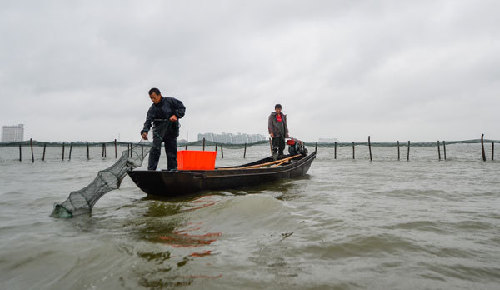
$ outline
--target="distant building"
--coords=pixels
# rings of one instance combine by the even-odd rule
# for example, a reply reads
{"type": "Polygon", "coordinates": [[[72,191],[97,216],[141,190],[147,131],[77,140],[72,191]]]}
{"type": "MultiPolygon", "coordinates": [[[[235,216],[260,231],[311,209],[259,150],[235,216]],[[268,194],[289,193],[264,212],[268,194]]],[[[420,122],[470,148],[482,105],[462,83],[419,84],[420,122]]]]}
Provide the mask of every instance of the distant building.
{"type": "Polygon", "coordinates": [[[231,133],[225,133],[217,134],[209,132],[210,133],[199,133],[196,140],[201,141],[204,137],[206,141],[219,143],[232,144],[237,144],[252,143],[267,140],[266,137],[260,134],[253,134],[239,133],[235,134],[231,133]]]}
{"type": "Polygon", "coordinates": [[[336,138],[319,138],[318,141],[318,143],[331,143],[338,142],[338,139],[336,138]]]}
{"type": "Polygon", "coordinates": [[[15,126],[3,126],[2,129],[2,142],[20,142],[24,140],[24,131],[23,124],[19,124],[15,126]]]}

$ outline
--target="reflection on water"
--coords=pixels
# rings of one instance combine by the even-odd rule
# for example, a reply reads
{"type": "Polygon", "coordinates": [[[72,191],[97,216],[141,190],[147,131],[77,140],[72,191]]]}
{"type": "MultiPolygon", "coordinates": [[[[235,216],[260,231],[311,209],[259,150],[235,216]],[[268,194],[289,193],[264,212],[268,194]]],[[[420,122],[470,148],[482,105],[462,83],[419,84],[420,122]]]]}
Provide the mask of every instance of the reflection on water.
{"type": "Polygon", "coordinates": [[[161,245],[158,251],[138,251],[137,256],[152,265],[146,268],[147,272],[138,271],[140,285],[149,288],[160,289],[164,287],[174,287],[191,285],[194,279],[199,278],[205,279],[222,277],[222,275],[211,276],[205,275],[186,275],[185,270],[180,275],[177,270],[188,266],[192,260],[211,256],[213,251],[209,246],[216,241],[223,234],[219,232],[203,232],[204,222],[189,222],[189,213],[212,206],[216,204],[209,196],[204,197],[198,197],[186,202],[179,202],[151,201],[142,217],[139,221],[132,222],[132,226],[137,229],[135,233],[138,239],[144,241],[161,245]]]}

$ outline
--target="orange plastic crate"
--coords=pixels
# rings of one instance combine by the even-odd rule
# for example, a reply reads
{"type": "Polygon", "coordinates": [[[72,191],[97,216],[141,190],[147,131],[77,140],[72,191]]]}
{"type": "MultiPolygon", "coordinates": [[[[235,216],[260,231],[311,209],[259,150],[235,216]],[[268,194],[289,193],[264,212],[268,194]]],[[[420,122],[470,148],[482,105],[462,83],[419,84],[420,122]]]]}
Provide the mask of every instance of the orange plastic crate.
{"type": "Polygon", "coordinates": [[[216,151],[194,151],[185,150],[177,152],[177,170],[214,170],[215,166],[215,162],[217,153],[216,151]]]}

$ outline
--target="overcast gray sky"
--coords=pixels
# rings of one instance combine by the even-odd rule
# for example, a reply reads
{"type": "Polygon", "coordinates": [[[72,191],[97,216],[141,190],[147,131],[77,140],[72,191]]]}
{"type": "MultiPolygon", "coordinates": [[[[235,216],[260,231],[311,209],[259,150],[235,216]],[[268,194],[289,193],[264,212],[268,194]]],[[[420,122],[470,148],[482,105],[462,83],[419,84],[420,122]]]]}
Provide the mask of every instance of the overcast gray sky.
{"type": "Polygon", "coordinates": [[[43,141],[107,141],[119,137],[123,141],[137,141],[150,103],[146,92],[155,85],[166,96],[177,97],[187,106],[186,116],[181,121],[181,137],[194,141],[198,132],[241,132],[267,134],[267,118],[276,103],[281,103],[288,116],[290,135],[310,142],[322,137],[337,138],[341,141],[363,141],[370,135],[373,141],[413,140],[422,141],[475,139],[485,132],[487,138],[500,139],[500,0],[403,1],[314,0],[302,1],[218,1],[78,1],[0,0],[0,126],[25,123],[25,137],[43,141]]]}

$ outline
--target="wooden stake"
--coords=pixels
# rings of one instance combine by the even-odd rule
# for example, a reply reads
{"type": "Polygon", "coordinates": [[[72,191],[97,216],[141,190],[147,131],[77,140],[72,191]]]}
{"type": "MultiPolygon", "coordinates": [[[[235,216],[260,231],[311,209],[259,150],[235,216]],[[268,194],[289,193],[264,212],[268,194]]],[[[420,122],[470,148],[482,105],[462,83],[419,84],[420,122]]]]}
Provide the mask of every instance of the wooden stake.
{"type": "Polygon", "coordinates": [[[46,144],[45,142],[43,150],[42,160],[43,162],[45,158],[46,148],[46,144]]]}
{"type": "Polygon", "coordinates": [[[117,139],[114,139],[115,154],[115,159],[117,159],[117,139]]]}
{"type": "Polygon", "coordinates": [[[101,146],[101,156],[103,159],[104,155],[104,142],[101,146]]]}
{"type": "Polygon", "coordinates": [[[492,142],[492,155],[491,159],[493,162],[494,158],[494,142],[492,142]]]}
{"type": "Polygon", "coordinates": [[[398,157],[397,160],[400,161],[400,144],[398,140],[397,143],[397,153],[398,157]]]}
{"type": "Polygon", "coordinates": [[[72,152],[72,141],[70,144],[69,160],[70,161],[71,160],[72,152]]]}
{"type": "Polygon", "coordinates": [[[19,161],[22,162],[22,148],[20,144],[19,147],[19,161]]]}
{"type": "Polygon", "coordinates": [[[105,143],[103,143],[104,152],[104,156],[106,159],[107,155],[107,148],[105,143]]]}
{"type": "Polygon", "coordinates": [[[315,148],[315,152],[317,155],[318,148],[318,144],[316,141],[315,148]]]}
{"type": "Polygon", "coordinates": [[[32,163],[34,163],[34,159],[33,146],[32,138],[30,138],[30,144],[32,156],[32,163]]]}
{"type": "Polygon", "coordinates": [[[337,159],[337,142],[335,142],[334,153],[334,159],[337,159]]]}
{"type": "Polygon", "coordinates": [[[368,145],[369,149],[370,161],[372,161],[372,154],[371,145],[370,136],[368,136],[368,145]]]}
{"type": "Polygon", "coordinates": [[[246,158],[247,147],[247,143],[245,141],[244,153],[243,158],[246,158]]]}
{"type": "Polygon", "coordinates": [[[486,156],[484,146],[483,140],[484,136],[484,134],[482,134],[481,138],[482,154],[482,159],[485,163],[486,161],[486,156]]]}
{"type": "Polygon", "coordinates": [[[441,141],[443,142],[443,146],[444,160],[446,161],[447,160],[446,145],[445,141],[441,141]]]}
{"type": "Polygon", "coordinates": [[[202,149],[203,147],[202,151],[205,151],[205,141],[206,143],[205,136],[202,140],[202,149]]]}
{"type": "Polygon", "coordinates": [[[64,161],[64,157],[65,145],[63,141],[62,146],[62,161],[64,161]]]}
{"type": "Polygon", "coordinates": [[[410,141],[408,141],[407,150],[407,161],[409,161],[409,157],[410,147],[410,141]]]}
{"type": "Polygon", "coordinates": [[[90,159],[89,154],[89,146],[88,141],[86,145],[87,145],[87,160],[89,160],[90,159]]]}
{"type": "Polygon", "coordinates": [[[441,142],[437,141],[437,145],[438,155],[438,160],[441,161],[441,156],[440,147],[440,143],[441,142]]]}
{"type": "Polygon", "coordinates": [[[356,143],[352,142],[352,158],[355,159],[355,144],[356,143]]]}
{"type": "Polygon", "coordinates": [[[222,145],[220,146],[221,152],[221,157],[223,160],[224,155],[223,154],[223,149],[222,145]]]}

